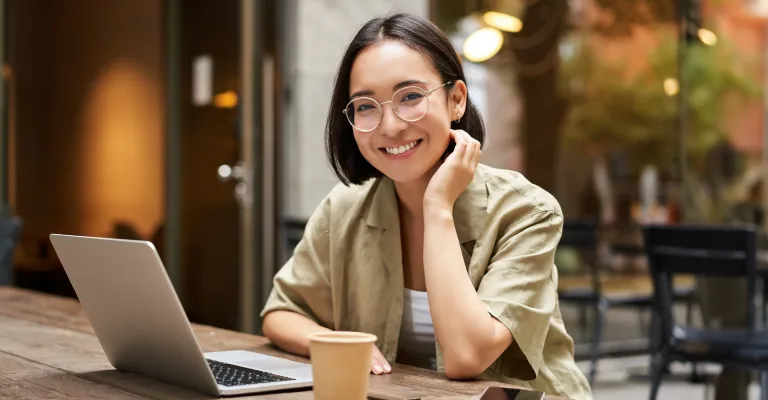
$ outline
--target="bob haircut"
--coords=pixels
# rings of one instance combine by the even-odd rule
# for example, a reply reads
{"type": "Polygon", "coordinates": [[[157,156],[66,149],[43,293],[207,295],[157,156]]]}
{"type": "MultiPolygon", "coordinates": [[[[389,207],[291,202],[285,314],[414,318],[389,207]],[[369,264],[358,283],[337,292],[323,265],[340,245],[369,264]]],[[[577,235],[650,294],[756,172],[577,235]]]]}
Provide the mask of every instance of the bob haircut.
{"type": "MultiPolygon", "coordinates": [[[[371,19],[361,28],[345,51],[337,73],[326,125],[326,155],[335,173],[345,185],[360,184],[372,178],[378,178],[383,175],[365,159],[358,147],[353,135],[353,129],[342,112],[349,100],[350,76],[352,66],[358,54],[366,48],[380,41],[389,40],[398,41],[421,53],[429,60],[440,75],[443,82],[451,81],[446,90],[452,88],[457,80],[466,81],[463,69],[458,56],[451,43],[442,31],[431,22],[406,13],[399,13],[387,17],[371,19]]],[[[479,112],[468,96],[465,112],[459,122],[451,121],[451,129],[462,129],[482,144],[485,136],[485,129],[479,112]]]]}

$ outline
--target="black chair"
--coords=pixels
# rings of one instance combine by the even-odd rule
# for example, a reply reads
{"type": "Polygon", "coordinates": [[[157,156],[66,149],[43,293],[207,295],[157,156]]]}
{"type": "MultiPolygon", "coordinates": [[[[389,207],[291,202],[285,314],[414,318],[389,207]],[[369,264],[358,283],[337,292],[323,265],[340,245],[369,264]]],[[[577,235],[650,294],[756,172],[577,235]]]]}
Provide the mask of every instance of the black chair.
{"type": "MultiPolygon", "coordinates": [[[[652,293],[607,293],[603,291],[602,274],[602,266],[598,256],[599,234],[597,222],[592,220],[568,220],[564,222],[562,236],[559,244],[560,248],[571,248],[579,251],[579,255],[588,268],[590,286],[586,288],[570,289],[561,289],[558,293],[561,303],[569,303],[593,308],[595,312],[590,343],[590,371],[588,377],[591,386],[594,382],[599,359],[601,354],[600,346],[605,328],[606,314],[609,308],[637,309],[638,311],[651,310],[653,302],[652,293]]],[[[689,289],[677,289],[675,293],[675,300],[687,302],[688,308],[688,314],[690,319],[692,304],[695,298],[689,289]]]]}
{"type": "Polygon", "coordinates": [[[0,286],[13,284],[13,260],[14,250],[19,240],[22,227],[22,221],[20,217],[0,218],[0,286]]]}
{"type": "MultiPolygon", "coordinates": [[[[664,374],[671,362],[709,362],[768,372],[768,336],[757,330],[755,305],[756,259],[756,236],[754,228],[746,226],[649,226],[644,228],[644,241],[654,285],[654,307],[658,317],[658,330],[659,340],[652,356],[650,400],[655,400],[664,374]],[[724,330],[702,329],[678,324],[674,316],[672,285],[673,277],[678,274],[718,277],[746,278],[748,326],[742,330],[724,330]]],[[[763,385],[763,399],[767,389],[763,385]]]]}
{"type": "Polygon", "coordinates": [[[564,222],[563,231],[559,246],[563,248],[571,248],[578,251],[580,257],[588,268],[590,286],[586,288],[560,290],[558,294],[561,302],[575,304],[594,308],[595,313],[590,344],[590,371],[588,377],[591,386],[594,382],[600,353],[600,345],[604,331],[607,310],[611,307],[645,307],[650,308],[651,302],[650,295],[630,295],[618,297],[607,296],[603,293],[601,267],[597,254],[599,241],[598,224],[591,220],[569,220],[564,222]]]}
{"type": "Polygon", "coordinates": [[[560,248],[571,248],[578,251],[580,258],[586,258],[591,285],[588,289],[571,289],[558,291],[558,296],[561,303],[570,303],[585,306],[594,307],[595,315],[590,346],[590,359],[591,363],[588,378],[590,385],[594,383],[599,355],[599,347],[605,324],[605,316],[608,306],[608,301],[602,294],[599,267],[596,263],[598,243],[597,224],[592,221],[564,221],[563,231],[559,245],[560,248]]]}

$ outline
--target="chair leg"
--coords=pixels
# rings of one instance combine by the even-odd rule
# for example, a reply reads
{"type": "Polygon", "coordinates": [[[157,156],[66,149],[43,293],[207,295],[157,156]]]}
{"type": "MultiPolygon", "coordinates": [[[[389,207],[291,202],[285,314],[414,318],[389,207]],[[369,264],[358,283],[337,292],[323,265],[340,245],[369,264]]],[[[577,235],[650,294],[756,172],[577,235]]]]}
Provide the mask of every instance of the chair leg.
{"type": "Polygon", "coordinates": [[[589,378],[590,387],[594,384],[600,352],[600,344],[605,325],[605,318],[607,311],[607,302],[604,298],[600,298],[596,305],[595,323],[592,335],[591,354],[591,362],[589,378]]]}
{"type": "MultiPolygon", "coordinates": [[[[693,304],[695,300],[694,296],[690,295],[686,300],[686,322],[687,326],[693,326],[693,304]]],[[[690,383],[704,383],[704,379],[699,372],[697,362],[692,362],[691,365],[692,369],[690,379],[690,383]]]]}
{"type": "Polygon", "coordinates": [[[642,307],[637,309],[638,323],[639,327],[641,331],[642,332],[646,332],[650,329],[647,323],[645,316],[645,311],[642,307]]]}
{"type": "Polygon", "coordinates": [[[655,355],[651,364],[651,375],[650,373],[651,383],[650,393],[649,400],[656,400],[661,382],[664,375],[668,366],[668,362],[664,356],[660,354],[655,355]]]}
{"type": "Polygon", "coordinates": [[[588,322],[587,305],[582,303],[578,307],[578,313],[579,327],[582,334],[586,334],[588,327],[588,322]]]}
{"type": "Polygon", "coordinates": [[[760,330],[765,330],[768,326],[768,280],[765,276],[761,280],[762,284],[761,313],[760,330]]]}
{"type": "Polygon", "coordinates": [[[699,321],[703,323],[703,312],[696,293],[691,293],[686,300],[686,323],[689,327],[694,325],[695,311],[698,310],[699,321]]]}

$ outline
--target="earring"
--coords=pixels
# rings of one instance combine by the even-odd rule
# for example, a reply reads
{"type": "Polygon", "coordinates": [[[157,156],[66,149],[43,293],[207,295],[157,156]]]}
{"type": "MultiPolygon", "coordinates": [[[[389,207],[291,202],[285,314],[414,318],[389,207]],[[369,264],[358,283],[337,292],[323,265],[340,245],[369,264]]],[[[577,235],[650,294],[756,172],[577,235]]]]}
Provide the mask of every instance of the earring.
{"type": "Polygon", "coordinates": [[[461,117],[460,113],[457,112],[457,116],[456,123],[459,123],[461,119],[461,117]]]}

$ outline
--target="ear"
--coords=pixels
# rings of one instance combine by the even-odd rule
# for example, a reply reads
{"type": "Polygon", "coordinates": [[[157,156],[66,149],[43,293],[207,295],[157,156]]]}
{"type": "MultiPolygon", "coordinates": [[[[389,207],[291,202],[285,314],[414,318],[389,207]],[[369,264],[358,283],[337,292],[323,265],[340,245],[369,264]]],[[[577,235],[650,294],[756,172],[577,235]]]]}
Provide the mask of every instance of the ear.
{"type": "Polygon", "coordinates": [[[461,80],[457,80],[449,93],[449,110],[452,122],[464,116],[468,97],[468,92],[466,84],[461,80]]]}

